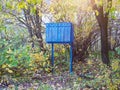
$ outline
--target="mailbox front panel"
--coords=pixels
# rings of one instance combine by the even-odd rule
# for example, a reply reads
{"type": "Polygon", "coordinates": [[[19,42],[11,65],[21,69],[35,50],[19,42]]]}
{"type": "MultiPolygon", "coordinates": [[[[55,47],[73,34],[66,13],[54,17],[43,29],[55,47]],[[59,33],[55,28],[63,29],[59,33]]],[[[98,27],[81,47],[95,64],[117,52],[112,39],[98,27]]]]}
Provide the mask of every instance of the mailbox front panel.
{"type": "Polygon", "coordinates": [[[63,22],[65,23],[47,23],[46,26],[46,42],[49,43],[69,43],[73,42],[73,31],[72,24],[71,23],[67,23],[63,22]]]}

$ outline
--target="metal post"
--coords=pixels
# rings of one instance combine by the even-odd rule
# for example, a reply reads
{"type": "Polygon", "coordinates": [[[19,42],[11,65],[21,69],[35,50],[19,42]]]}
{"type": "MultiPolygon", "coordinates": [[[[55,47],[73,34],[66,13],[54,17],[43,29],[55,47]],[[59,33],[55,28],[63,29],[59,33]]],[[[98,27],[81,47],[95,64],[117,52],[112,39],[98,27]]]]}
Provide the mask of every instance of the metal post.
{"type": "Polygon", "coordinates": [[[70,45],[70,74],[72,74],[73,68],[72,64],[73,60],[72,53],[73,52],[72,49],[72,42],[70,45]]]}
{"type": "Polygon", "coordinates": [[[51,60],[52,68],[52,73],[54,69],[53,70],[54,64],[54,44],[52,42],[52,48],[51,52],[52,52],[51,60]]]}

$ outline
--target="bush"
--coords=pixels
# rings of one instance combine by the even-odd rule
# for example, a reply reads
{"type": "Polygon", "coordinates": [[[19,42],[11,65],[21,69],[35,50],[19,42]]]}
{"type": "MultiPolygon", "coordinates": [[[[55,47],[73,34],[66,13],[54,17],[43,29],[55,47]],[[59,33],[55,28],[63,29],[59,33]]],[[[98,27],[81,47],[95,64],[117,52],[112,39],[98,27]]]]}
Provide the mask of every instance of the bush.
{"type": "Polygon", "coordinates": [[[0,40],[0,53],[1,51],[0,56],[0,74],[3,75],[7,75],[5,74],[10,75],[8,74],[12,75],[11,74],[14,76],[19,76],[24,73],[22,72],[27,68],[29,67],[29,63],[31,59],[29,54],[30,54],[29,50],[31,49],[27,46],[26,47],[24,46],[22,47],[21,45],[19,48],[15,48],[13,47],[13,43],[10,44],[9,41],[8,41],[4,39],[2,40],[0,40]]]}
{"type": "Polygon", "coordinates": [[[31,53],[31,57],[32,59],[29,64],[29,66],[30,66],[32,71],[39,72],[50,72],[51,70],[50,64],[50,60],[48,59],[48,55],[44,55],[41,51],[40,53],[31,53]]]}

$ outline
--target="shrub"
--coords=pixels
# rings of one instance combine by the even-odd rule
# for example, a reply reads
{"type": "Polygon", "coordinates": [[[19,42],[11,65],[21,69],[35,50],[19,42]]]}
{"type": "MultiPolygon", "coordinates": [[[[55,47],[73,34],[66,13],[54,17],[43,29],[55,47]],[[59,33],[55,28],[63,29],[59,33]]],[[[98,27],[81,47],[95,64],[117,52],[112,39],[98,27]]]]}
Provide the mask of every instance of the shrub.
{"type": "Polygon", "coordinates": [[[29,66],[30,66],[32,71],[39,72],[39,71],[44,72],[50,72],[51,70],[50,64],[50,60],[48,60],[48,55],[44,55],[41,51],[40,53],[31,53],[31,57],[32,59],[29,64],[29,66]]]}

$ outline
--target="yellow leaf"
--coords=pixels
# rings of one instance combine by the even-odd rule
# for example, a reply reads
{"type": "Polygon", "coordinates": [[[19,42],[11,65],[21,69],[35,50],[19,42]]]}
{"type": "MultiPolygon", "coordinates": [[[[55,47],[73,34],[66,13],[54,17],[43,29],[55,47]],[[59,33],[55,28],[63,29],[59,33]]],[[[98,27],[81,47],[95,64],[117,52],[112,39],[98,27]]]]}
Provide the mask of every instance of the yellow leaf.
{"type": "Polygon", "coordinates": [[[79,81],[83,80],[79,77],[78,80],[79,81]]]}
{"type": "Polygon", "coordinates": [[[10,73],[13,73],[13,71],[8,68],[7,67],[7,71],[10,73]]]}
{"type": "Polygon", "coordinates": [[[42,17],[42,13],[40,12],[39,11],[39,16],[42,17]]]}
{"type": "Polygon", "coordinates": [[[23,9],[26,8],[27,10],[27,6],[25,2],[22,1],[18,3],[18,7],[19,9],[23,9]]]}
{"type": "Polygon", "coordinates": [[[9,48],[7,52],[8,53],[10,54],[11,52],[12,54],[12,50],[9,48]]]}
{"type": "Polygon", "coordinates": [[[100,15],[99,14],[99,13],[96,9],[95,12],[96,16],[100,15]]]}
{"type": "Polygon", "coordinates": [[[50,7],[50,12],[53,13],[54,12],[54,8],[52,7],[50,7]]]}
{"type": "Polygon", "coordinates": [[[46,62],[43,62],[43,66],[47,65],[46,64],[46,62]]]}
{"type": "Polygon", "coordinates": [[[2,68],[6,68],[8,66],[4,64],[3,63],[2,68]]]}
{"type": "Polygon", "coordinates": [[[32,66],[32,63],[30,63],[29,66],[32,66]]]}
{"type": "Polygon", "coordinates": [[[65,49],[63,47],[62,52],[63,53],[65,53],[65,49]]]}
{"type": "Polygon", "coordinates": [[[50,72],[50,69],[49,68],[45,68],[45,71],[50,72]]]}
{"type": "Polygon", "coordinates": [[[87,63],[90,65],[92,64],[92,61],[90,60],[89,59],[87,63]]]}

